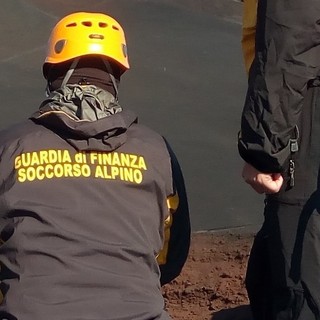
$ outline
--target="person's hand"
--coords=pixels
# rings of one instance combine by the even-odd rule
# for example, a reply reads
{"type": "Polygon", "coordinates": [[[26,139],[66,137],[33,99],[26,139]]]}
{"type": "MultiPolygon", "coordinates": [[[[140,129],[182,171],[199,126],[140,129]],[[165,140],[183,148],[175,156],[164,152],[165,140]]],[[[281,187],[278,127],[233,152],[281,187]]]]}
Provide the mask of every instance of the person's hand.
{"type": "Polygon", "coordinates": [[[257,193],[262,194],[264,193],[269,194],[280,192],[279,191],[283,183],[283,178],[280,173],[263,173],[259,171],[248,163],[245,163],[243,167],[242,174],[244,181],[250,185],[257,193]]]}

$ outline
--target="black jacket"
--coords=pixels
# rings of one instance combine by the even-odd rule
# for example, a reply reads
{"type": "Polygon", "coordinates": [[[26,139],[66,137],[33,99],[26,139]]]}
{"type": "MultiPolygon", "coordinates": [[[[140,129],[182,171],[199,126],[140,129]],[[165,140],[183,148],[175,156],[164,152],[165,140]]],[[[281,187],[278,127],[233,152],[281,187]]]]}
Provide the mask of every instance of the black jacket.
{"type": "Polygon", "coordinates": [[[320,35],[319,20],[320,2],[313,0],[302,1],[298,0],[289,1],[281,0],[259,0],[257,22],[255,53],[255,58],[250,70],[249,77],[248,89],[242,115],[241,128],[238,141],[239,152],[242,158],[262,172],[271,173],[288,171],[290,157],[298,150],[299,130],[298,126],[308,86],[320,75],[320,35]]]}

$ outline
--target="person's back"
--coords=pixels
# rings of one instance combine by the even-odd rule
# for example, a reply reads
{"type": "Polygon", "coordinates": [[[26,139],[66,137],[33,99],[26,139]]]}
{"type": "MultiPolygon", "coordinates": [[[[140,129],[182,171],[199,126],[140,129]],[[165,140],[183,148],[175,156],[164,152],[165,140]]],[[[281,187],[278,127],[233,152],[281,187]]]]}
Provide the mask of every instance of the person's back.
{"type": "MultiPolygon", "coordinates": [[[[104,90],[91,83],[91,70],[85,62],[83,69],[68,65],[66,76],[50,78],[50,74],[57,75],[54,64],[47,59],[44,69],[48,82],[49,97],[41,104],[40,109],[25,122],[2,132],[0,137],[0,167],[1,177],[0,208],[2,229],[1,236],[3,243],[0,247],[1,275],[1,290],[4,296],[0,309],[2,319],[36,320],[41,319],[77,320],[120,319],[168,319],[160,289],[160,274],[157,257],[163,246],[163,226],[168,214],[167,198],[174,194],[170,153],[163,137],[152,130],[139,124],[136,117],[132,112],[122,109],[117,100],[117,82],[112,73],[104,72],[113,90],[104,90]],[[86,84],[72,83],[81,71],[86,75],[86,84]],[[57,81],[60,85],[55,87],[57,81]]],[[[85,29],[97,23],[103,28],[113,28],[114,32],[121,32],[121,27],[111,18],[103,15],[78,13],[62,21],[72,26],[82,23],[85,29]]],[[[126,57],[123,56],[124,69],[128,68],[126,57]]],[[[95,29],[94,36],[99,38],[95,29]]],[[[107,62],[106,69],[111,67],[107,62]]]]}

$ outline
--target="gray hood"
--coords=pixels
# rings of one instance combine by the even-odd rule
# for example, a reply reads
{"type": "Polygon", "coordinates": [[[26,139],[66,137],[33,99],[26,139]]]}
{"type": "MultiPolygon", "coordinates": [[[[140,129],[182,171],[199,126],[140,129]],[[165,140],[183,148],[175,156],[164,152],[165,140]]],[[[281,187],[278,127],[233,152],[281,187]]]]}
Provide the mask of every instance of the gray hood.
{"type": "Polygon", "coordinates": [[[121,107],[112,94],[107,91],[98,88],[94,86],[67,85],[60,89],[51,93],[47,99],[43,101],[37,112],[30,117],[35,122],[43,125],[56,133],[71,144],[77,151],[88,151],[92,150],[101,151],[113,151],[122,145],[126,140],[126,131],[132,124],[138,120],[135,114],[129,111],[123,111],[121,107]]]}

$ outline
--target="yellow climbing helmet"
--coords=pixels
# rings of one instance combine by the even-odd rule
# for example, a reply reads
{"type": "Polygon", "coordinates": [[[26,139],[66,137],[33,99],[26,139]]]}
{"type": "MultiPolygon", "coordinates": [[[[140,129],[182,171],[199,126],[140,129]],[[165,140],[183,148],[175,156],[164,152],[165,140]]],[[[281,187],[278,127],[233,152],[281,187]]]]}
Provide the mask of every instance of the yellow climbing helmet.
{"type": "Polygon", "coordinates": [[[125,35],[121,25],[113,18],[107,15],[101,13],[81,12],[77,12],[66,16],[59,21],[55,26],[52,31],[48,42],[47,53],[44,64],[44,75],[47,66],[50,64],[55,64],[86,55],[98,55],[110,58],[119,64],[123,72],[129,68],[125,35]]]}

